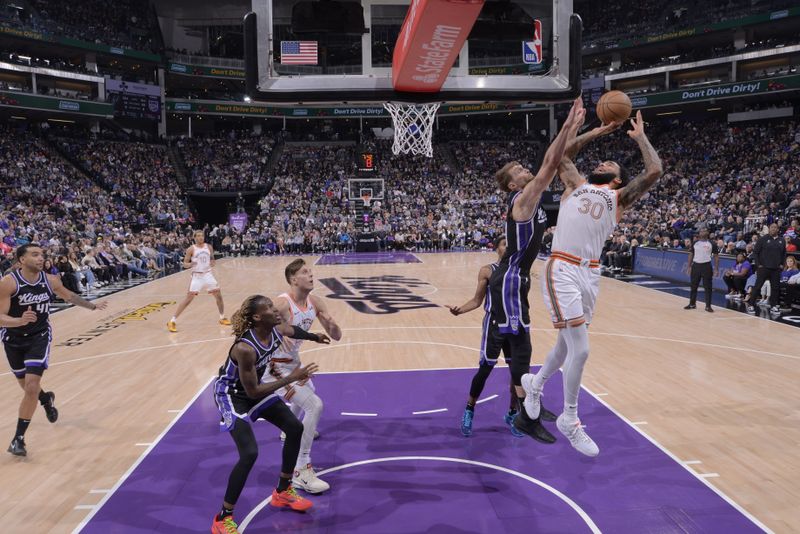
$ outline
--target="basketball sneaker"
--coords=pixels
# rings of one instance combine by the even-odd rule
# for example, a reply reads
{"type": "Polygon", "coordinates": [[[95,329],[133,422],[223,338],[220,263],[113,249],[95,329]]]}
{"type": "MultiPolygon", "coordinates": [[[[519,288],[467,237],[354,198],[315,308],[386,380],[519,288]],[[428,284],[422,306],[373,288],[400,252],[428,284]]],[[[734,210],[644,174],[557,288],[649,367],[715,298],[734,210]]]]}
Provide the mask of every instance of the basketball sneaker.
{"type": "Polygon", "coordinates": [[[474,416],[474,410],[470,410],[465,408],[462,416],[461,425],[461,433],[466,437],[471,436],[472,432],[472,428],[474,416]]]}
{"type": "Polygon", "coordinates": [[[513,424],[516,429],[525,434],[540,442],[548,444],[554,443],[556,439],[541,423],[539,419],[531,419],[527,414],[525,409],[517,413],[513,420],[513,424]]]}
{"type": "Polygon", "coordinates": [[[311,494],[316,494],[321,493],[330,489],[330,485],[322,480],[318,478],[311,464],[310,463],[300,470],[295,470],[292,481],[292,485],[305,491],[311,494]]]}
{"type": "Polygon", "coordinates": [[[168,330],[173,333],[177,332],[177,325],[175,321],[171,321],[171,319],[167,324],[168,330]]]}
{"type": "Polygon", "coordinates": [[[547,422],[556,422],[557,418],[556,414],[547,409],[543,404],[540,398],[540,407],[541,405],[540,414],[540,420],[547,422]]]}
{"type": "Polygon", "coordinates": [[[521,379],[521,384],[526,393],[524,401],[524,407],[528,417],[535,420],[540,416],[541,408],[541,401],[540,399],[542,390],[535,387],[535,375],[526,372],[521,379]]]}
{"type": "Polygon", "coordinates": [[[599,448],[595,443],[586,433],[579,420],[572,422],[568,421],[563,413],[557,418],[556,425],[559,430],[570,442],[573,447],[581,453],[591,457],[596,457],[599,453],[599,448]]]}
{"type": "Polygon", "coordinates": [[[17,456],[27,456],[27,453],[24,440],[22,437],[15,437],[6,451],[17,456]]]}
{"type": "Polygon", "coordinates": [[[229,515],[224,518],[220,520],[218,514],[214,518],[211,529],[212,534],[239,534],[238,525],[234,522],[233,517],[229,515]]]}
{"type": "Polygon", "coordinates": [[[54,392],[46,392],[45,395],[49,396],[50,400],[42,405],[46,413],[47,418],[50,423],[54,423],[57,421],[59,413],[54,404],[55,395],[54,392]]]}
{"type": "Polygon", "coordinates": [[[219,320],[219,324],[225,326],[229,326],[232,324],[230,320],[227,318],[223,318],[219,320]]]}
{"type": "Polygon", "coordinates": [[[504,420],[506,424],[510,427],[511,434],[515,437],[524,437],[524,434],[522,433],[514,427],[513,422],[515,416],[517,412],[515,411],[510,411],[504,416],[504,420]]]}
{"type": "Polygon", "coordinates": [[[282,492],[278,492],[277,489],[273,490],[272,496],[270,502],[271,506],[279,508],[288,507],[293,510],[303,512],[312,507],[312,502],[298,495],[295,489],[290,485],[287,489],[282,492]]]}

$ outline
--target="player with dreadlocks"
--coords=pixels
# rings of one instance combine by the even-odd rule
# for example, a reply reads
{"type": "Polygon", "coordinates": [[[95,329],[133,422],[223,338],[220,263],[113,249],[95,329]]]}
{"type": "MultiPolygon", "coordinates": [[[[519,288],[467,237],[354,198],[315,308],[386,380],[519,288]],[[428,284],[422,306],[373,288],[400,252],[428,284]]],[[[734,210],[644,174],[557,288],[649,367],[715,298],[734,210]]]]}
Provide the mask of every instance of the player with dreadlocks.
{"type": "Polygon", "coordinates": [[[221,511],[213,519],[212,534],[237,534],[238,530],[232,516],[233,510],[258,455],[258,446],[250,423],[260,418],[273,424],[286,434],[282,455],[282,466],[278,485],[272,494],[270,504],[275,507],[287,507],[297,511],[304,511],[311,507],[311,502],[299,496],[291,486],[291,482],[300,447],[303,425],[275,392],[292,383],[310,378],[318,368],[314,363],[298,368],[279,380],[260,383],[273,355],[282,344],[284,336],[327,344],[331,341],[325,334],[315,334],[282,322],[280,313],[269,298],[256,294],[247,298],[232,318],[233,332],[236,338],[214,384],[214,396],[221,415],[221,430],[230,432],[239,452],[239,460],[231,472],[221,511]]]}

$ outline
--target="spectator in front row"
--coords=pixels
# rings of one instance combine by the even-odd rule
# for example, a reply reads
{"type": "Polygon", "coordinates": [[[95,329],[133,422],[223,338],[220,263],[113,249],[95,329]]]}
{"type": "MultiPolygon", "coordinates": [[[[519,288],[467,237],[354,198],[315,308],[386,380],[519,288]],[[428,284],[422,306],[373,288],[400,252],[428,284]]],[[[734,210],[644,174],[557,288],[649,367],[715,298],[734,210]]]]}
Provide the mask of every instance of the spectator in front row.
{"type": "Polygon", "coordinates": [[[728,287],[730,293],[725,298],[741,298],[744,294],[746,281],[750,275],[751,267],[750,262],[746,260],[745,254],[740,252],[736,257],[736,263],[733,268],[725,271],[723,279],[728,287]]]}
{"type": "Polygon", "coordinates": [[[780,280],[780,290],[779,294],[783,296],[784,307],[790,309],[792,305],[800,296],[800,271],[798,268],[798,262],[794,256],[787,256],[784,267],[780,280]]]}

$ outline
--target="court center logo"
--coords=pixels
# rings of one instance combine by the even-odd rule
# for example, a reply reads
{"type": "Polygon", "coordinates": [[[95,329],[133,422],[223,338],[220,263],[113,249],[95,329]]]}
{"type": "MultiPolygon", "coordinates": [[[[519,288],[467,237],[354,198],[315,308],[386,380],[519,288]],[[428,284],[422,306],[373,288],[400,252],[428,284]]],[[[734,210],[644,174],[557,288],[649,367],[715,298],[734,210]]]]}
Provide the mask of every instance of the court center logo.
{"type": "Polygon", "coordinates": [[[327,295],[328,298],[343,300],[358,312],[369,314],[391,314],[409,310],[439,307],[422,296],[415,294],[415,290],[431,285],[419,279],[396,275],[383,275],[385,276],[326,278],[319,281],[331,290],[332,294],[327,295]]]}

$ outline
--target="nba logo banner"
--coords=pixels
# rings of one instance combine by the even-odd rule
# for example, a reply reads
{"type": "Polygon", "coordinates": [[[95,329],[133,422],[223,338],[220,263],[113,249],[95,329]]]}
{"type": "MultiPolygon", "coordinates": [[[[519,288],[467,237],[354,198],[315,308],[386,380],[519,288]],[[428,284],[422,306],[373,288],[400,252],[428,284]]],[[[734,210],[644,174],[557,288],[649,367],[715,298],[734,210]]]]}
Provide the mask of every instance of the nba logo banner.
{"type": "Polygon", "coordinates": [[[540,20],[536,19],[534,22],[534,41],[522,41],[523,57],[523,62],[526,64],[540,64],[542,61],[542,26],[540,20]]]}

